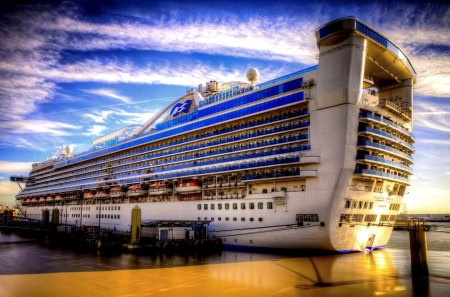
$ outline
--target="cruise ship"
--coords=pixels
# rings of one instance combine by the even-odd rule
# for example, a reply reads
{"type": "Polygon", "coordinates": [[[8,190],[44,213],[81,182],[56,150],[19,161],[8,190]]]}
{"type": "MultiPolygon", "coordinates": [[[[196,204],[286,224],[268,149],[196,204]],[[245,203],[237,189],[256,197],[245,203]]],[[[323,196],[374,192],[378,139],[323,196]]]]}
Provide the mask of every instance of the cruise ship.
{"type": "MultiPolygon", "coordinates": [[[[208,237],[220,238],[225,245],[241,247],[328,250],[340,252],[361,251],[385,247],[389,239],[412,173],[414,137],[411,132],[412,126],[413,91],[416,80],[415,70],[402,50],[389,39],[358,19],[347,17],[329,22],[316,30],[318,65],[265,82],[257,83],[259,72],[254,67],[247,71],[247,81],[224,82],[210,81],[187,92],[164,108],[142,125],[128,126],[96,139],[89,151],[74,155],[69,148],[63,148],[49,160],[33,165],[24,189],[16,196],[17,205],[27,218],[79,226],[93,226],[120,231],[130,231],[133,210],[139,210],[141,225],[153,222],[205,222],[208,237]]],[[[161,240],[178,236],[172,228],[160,228],[158,235],[161,240]]]]}

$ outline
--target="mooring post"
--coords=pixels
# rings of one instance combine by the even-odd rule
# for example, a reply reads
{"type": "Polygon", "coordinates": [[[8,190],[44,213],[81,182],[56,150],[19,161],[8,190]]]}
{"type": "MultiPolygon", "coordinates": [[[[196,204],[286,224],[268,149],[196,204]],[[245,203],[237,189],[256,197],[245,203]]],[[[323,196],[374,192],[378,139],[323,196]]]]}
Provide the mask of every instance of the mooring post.
{"type": "Polygon", "coordinates": [[[411,268],[413,277],[428,277],[429,274],[427,260],[427,245],[425,229],[425,221],[415,221],[411,220],[408,222],[409,228],[410,243],[411,263],[411,268]]]}
{"type": "Polygon", "coordinates": [[[130,244],[138,244],[140,239],[141,219],[141,209],[137,205],[132,209],[131,218],[131,235],[130,244]]]}

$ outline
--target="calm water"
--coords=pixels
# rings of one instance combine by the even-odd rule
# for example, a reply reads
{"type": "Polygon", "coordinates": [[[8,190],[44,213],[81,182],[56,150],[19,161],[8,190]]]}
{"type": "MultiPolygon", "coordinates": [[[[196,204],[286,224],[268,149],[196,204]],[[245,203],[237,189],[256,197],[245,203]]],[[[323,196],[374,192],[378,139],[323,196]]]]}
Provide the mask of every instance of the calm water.
{"type": "Polygon", "coordinates": [[[14,235],[0,234],[0,296],[24,297],[35,296],[191,296],[199,297],[213,294],[217,297],[222,296],[357,296],[365,295],[372,296],[446,296],[450,286],[450,223],[440,223],[435,231],[427,233],[431,282],[419,285],[410,279],[409,244],[408,231],[394,231],[387,249],[376,251],[370,254],[354,253],[343,255],[308,257],[297,255],[290,255],[229,251],[207,256],[168,256],[163,254],[156,256],[141,256],[125,254],[109,256],[82,253],[43,246],[38,243],[14,235]],[[319,285],[322,281],[326,286],[319,285]]]}
{"type": "MultiPolygon", "coordinates": [[[[144,256],[125,254],[109,256],[84,253],[44,246],[29,239],[22,238],[14,234],[4,234],[0,232],[0,274],[16,274],[87,271],[100,270],[155,268],[207,264],[267,260],[298,257],[302,255],[288,255],[225,250],[220,253],[206,256],[181,256],[177,255],[169,256],[163,254],[155,256],[144,256]]],[[[427,233],[428,251],[437,251],[450,252],[450,223],[437,223],[437,230],[427,233]]],[[[394,231],[387,249],[404,250],[409,250],[409,236],[407,231],[394,231]]]]}

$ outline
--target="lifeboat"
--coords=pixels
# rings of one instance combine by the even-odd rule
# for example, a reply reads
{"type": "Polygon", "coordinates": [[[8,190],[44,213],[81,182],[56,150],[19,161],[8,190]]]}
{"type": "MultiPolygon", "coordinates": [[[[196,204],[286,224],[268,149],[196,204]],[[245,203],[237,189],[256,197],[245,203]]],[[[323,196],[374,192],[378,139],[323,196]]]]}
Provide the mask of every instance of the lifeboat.
{"type": "Polygon", "coordinates": [[[140,184],[136,184],[129,187],[127,195],[130,197],[139,196],[145,193],[146,191],[142,189],[141,185],[140,184]]]}
{"type": "Polygon", "coordinates": [[[151,183],[150,185],[148,193],[150,195],[161,195],[169,193],[170,191],[166,183],[162,182],[151,183]]]}
{"type": "Polygon", "coordinates": [[[83,194],[84,199],[90,199],[94,198],[94,194],[90,191],[88,191],[84,192],[84,196],[83,194]]]}
{"type": "Polygon", "coordinates": [[[114,198],[121,197],[125,194],[124,193],[121,188],[122,187],[115,187],[111,189],[110,193],[110,197],[114,198]]]}
{"type": "Polygon", "coordinates": [[[107,198],[108,196],[108,194],[104,191],[99,191],[95,194],[95,198],[107,198]]]}
{"type": "Polygon", "coordinates": [[[184,182],[180,184],[176,187],[176,191],[181,194],[187,193],[200,192],[201,192],[201,185],[199,181],[187,181],[189,182],[184,182]]]}
{"type": "Polygon", "coordinates": [[[39,202],[43,202],[46,201],[46,198],[44,197],[40,197],[39,200],[39,202]]]}
{"type": "Polygon", "coordinates": [[[64,199],[60,196],[62,195],[56,195],[55,200],[56,201],[60,201],[64,199]]]}

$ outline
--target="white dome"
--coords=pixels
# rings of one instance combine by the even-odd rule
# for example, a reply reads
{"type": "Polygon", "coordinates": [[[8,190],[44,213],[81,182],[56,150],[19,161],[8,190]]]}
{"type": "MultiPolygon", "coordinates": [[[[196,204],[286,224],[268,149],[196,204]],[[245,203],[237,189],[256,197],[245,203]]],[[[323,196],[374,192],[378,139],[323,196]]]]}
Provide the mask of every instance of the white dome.
{"type": "Polygon", "coordinates": [[[260,74],[257,68],[251,68],[247,70],[246,76],[249,81],[253,84],[255,82],[259,80],[259,76],[260,74]]]}

